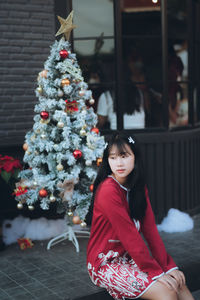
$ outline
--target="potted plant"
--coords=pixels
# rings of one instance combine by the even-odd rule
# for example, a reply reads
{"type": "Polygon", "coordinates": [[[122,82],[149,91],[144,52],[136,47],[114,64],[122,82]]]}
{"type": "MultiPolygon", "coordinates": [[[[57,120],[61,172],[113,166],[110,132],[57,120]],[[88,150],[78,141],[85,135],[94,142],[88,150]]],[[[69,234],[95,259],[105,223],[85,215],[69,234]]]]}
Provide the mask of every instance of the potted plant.
{"type": "MultiPolygon", "coordinates": [[[[3,156],[0,153],[0,175],[3,180],[4,183],[8,186],[7,191],[8,189],[11,194],[15,186],[15,184],[17,180],[19,171],[22,169],[22,166],[19,160],[7,155],[3,156]]],[[[5,246],[2,239],[2,230],[1,228],[3,216],[0,216],[0,250],[2,250],[6,247],[5,246]]]]}

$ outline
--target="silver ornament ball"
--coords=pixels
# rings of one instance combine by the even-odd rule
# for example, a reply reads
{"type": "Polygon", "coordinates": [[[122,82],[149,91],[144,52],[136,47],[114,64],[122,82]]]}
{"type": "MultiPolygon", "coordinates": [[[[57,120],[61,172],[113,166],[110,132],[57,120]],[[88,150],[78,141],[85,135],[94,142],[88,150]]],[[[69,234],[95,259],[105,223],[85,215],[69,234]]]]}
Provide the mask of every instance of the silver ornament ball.
{"type": "Polygon", "coordinates": [[[73,212],[72,211],[69,211],[67,212],[68,216],[71,216],[69,217],[73,216],[73,212]]]}
{"type": "Polygon", "coordinates": [[[86,166],[91,166],[92,165],[92,161],[90,160],[86,160],[85,162],[86,166]]]}
{"type": "Polygon", "coordinates": [[[95,101],[92,97],[89,101],[89,102],[92,106],[95,102],[95,101]]]}
{"type": "Polygon", "coordinates": [[[59,128],[63,128],[64,127],[64,123],[60,121],[57,123],[57,127],[59,128]]]}
{"type": "Polygon", "coordinates": [[[56,200],[55,196],[52,194],[50,197],[50,202],[55,202],[56,200]]]}
{"type": "Polygon", "coordinates": [[[80,135],[83,136],[85,136],[86,135],[86,131],[83,129],[80,130],[80,135]]]}
{"type": "Polygon", "coordinates": [[[82,228],[85,228],[87,226],[86,222],[82,221],[80,225],[81,225],[82,228]]]}
{"type": "Polygon", "coordinates": [[[64,95],[63,91],[59,89],[58,92],[58,96],[61,97],[64,95]]]}
{"type": "Polygon", "coordinates": [[[34,206],[32,205],[28,205],[28,209],[32,211],[33,209],[34,211],[34,206]]]}
{"type": "Polygon", "coordinates": [[[20,201],[17,205],[18,210],[19,209],[22,209],[23,207],[23,205],[20,201]]]}

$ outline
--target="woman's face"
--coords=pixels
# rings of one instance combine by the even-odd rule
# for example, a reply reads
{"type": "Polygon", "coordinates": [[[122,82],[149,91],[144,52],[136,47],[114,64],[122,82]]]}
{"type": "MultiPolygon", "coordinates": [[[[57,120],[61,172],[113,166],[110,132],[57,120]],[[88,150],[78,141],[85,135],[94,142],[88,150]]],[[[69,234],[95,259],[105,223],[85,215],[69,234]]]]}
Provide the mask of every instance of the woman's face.
{"type": "Polygon", "coordinates": [[[135,156],[131,149],[129,145],[125,144],[123,153],[122,151],[120,154],[116,145],[113,145],[110,151],[108,159],[109,164],[112,171],[112,174],[117,180],[121,185],[125,184],[129,174],[131,173],[134,168],[135,162],[135,156]]]}

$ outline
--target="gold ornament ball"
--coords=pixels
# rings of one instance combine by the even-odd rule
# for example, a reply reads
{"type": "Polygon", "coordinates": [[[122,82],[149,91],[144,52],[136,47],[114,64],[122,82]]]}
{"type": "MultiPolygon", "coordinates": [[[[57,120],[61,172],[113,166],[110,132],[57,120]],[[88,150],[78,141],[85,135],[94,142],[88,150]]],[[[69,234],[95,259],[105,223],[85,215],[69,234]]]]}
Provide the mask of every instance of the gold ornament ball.
{"type": "Polygon", "coordinates": [[[57,123],[57,127],[59,128],[63,128],[64,127],[64,123],[60,121],[57,123]]]}
{"type": "Polygon", "coordinates": [[[97,163],[98,168],[100,166],[102,162],[102,158],[98,158],[96,163],[97,163]]]}
{"type": "Polygon", "coordinates": [[[47,75],[48,71],[44,69],[44,70],[39,73],[41,77],[46,78],[47,78],[47,75]]]}
{"type": "Polygon", "coordinates": [[[42,92],[43,91],[41,86],[40,85],[37,89],[37,92],[41,94],[42,92]]]}
{"type": "Polygon", "coordinates": [[[74,216],[72,220],[73,223],[76,224],[80,224],[81,222],[80,217],[78,216],[74,216]]]}
{"type": "Polygon", "coordinates": [[[34,211],[34,206],[32,205],[28,205],[28,209],[32,211],[33,209],[34,211]]]}
{"type": "Polygon", "coordinates": [[[29,144],[25,143],[23,145],[23,150],[26,151],[27,151],[28,147],[28,145],[29,144]]]}
{"type": "Polygon", "coordinates": [[[70,80],[68,78],[64,78],[63,80],[62,78],[61,84],[62,86],[69,85],[70,84],[70,80]]]}
{"type": "Polygon", "coordinates": [[[95,101],[92,97],[89,101],[89,102],[92,106],[95,102],[95,101]]]}
{"type": "Polygon", "coordinates": [[[83,129],[80,130],[80,135],[83,136],[85,136],[86,135],[86,131],[83,129]]]}
{"type": "Polygon", "coordinates": [[[41,119],[40,122],[42,124],[48,124],[50,121],[50,119],[44,120],[45,119],[41,119]]]}
{"type": "Polygon", "coordinates": [[[58,164],[56,168],[57,168],[58,171],[62,171],[63,169],[63,165],[62,164],[58,164]]]}
{"type": "Polygon", "coordinates": [[[80,225],[83,229],[84,228],[87,226],[86,222],[82,221],[80,225]]]}
{"type": "Polygon", "coordinates": [[[50,202],[55,202],[56,200],[56,199],[53,194],[49,196],[51,197],[49,198],[50,200],[50,202]]]}
{"type": "Polygon", "coordinates": [[[67,211],[69,212],[67,213],[69,217],[72,217],[73,216],[73,212],[70,210],[71,211],[67,211]]]}
{"type": "Polygon", "coordinates": [[[20,201],[17,205],[18,210],[19,209],[22,209],[23,207],[23,205],[20,201]]]}

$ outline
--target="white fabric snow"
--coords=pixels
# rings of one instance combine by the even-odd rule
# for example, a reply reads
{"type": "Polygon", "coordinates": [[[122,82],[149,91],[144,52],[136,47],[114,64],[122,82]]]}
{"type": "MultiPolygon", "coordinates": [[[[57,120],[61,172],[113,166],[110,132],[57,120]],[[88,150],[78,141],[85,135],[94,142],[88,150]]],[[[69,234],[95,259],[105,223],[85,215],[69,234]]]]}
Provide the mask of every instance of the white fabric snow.
{"type": "Polygon", "coordinates": [[[3,223],[3,240],[6,245],[8,245],[17,242],[18,237],[19,238],[29,238],[32,240],[42,240],[49,239],[63,233],[66,229],[65,222],[67,222],[63,219],[53,220],[49,220],[43,217],[38,219],[34,219],[32,220],[28,218],[26,218],[22,216],[19,216],[12,220],[5,220],[3,223]]]}
{"type": "Polygon", "coordinates": [[[169,233],[180,232],[184,232],[193,229],[194,223],[193,219],[186,213],[182,212],[177,209],[171,208],[168,212],[167,216],[165,217],[160,225],[157,225],[158,230],[160,231],[164,231],[169,233]]]}

